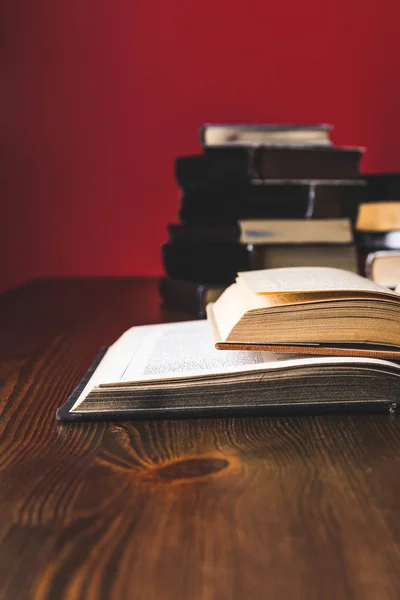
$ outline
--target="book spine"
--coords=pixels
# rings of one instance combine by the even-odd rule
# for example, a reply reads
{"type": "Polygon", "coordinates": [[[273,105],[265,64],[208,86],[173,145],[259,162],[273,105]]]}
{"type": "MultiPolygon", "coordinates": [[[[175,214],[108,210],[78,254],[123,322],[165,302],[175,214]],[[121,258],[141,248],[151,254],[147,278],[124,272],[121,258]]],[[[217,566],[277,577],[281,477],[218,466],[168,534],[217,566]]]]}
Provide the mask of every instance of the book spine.
{"type": "Polygon", "coordinates": [[[368,196],[368,201],[384,201],[389,200],[400,201],[400,173],[394,173],[390,174],[367,174],[365,177],[367,182],[368,196]]]}
{"type": "Polygon", "coordinates": [[[310,192],[311,186],[307,185],[297,186],[278,186],[252,186],[245,190],[241,190],[231,194],[225,191],[217,192],[186,192],[182,198],[179,216],[184,223],[213,223],[234,224],[239,220],[272,218],[270,219],[303,218],[309,215],[309,208],[311,199],[310,192]]]}

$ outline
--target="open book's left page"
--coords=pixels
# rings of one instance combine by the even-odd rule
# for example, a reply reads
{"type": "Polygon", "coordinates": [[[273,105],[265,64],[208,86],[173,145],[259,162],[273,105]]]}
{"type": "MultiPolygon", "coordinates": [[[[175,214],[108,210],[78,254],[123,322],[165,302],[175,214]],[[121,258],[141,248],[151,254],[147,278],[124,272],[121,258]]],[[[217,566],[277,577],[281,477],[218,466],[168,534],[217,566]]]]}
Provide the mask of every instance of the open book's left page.
{"type": "Polygon", "coordinates": [[[141,381],[164,379],[172,379],[178,377],[191,377],[204,374],[215,375],[250,368],[275,359],[272,353],[235,351],[231,352],[221,352],[215,349],[209,324],[206,320],[133,327],[124,333],[109,349],[73,407],[95,387],[107,385],[127,385],[141,381]]]}

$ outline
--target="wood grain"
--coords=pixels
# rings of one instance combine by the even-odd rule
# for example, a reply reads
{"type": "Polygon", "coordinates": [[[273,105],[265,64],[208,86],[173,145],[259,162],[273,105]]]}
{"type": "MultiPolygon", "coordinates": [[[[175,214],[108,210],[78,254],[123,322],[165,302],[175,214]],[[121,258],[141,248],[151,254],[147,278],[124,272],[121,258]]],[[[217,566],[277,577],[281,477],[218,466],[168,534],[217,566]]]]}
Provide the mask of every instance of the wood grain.
{"type": "Polygon", "coordinates": [[[6,599],[111,599],[216,600],[296,598],[303,599],[398,599],[400,595],[400,431],[398,418],[386,415],[160,421],[153,422],[56,424],[55,410],[77,384],[101,346],[112,342],[127,326],[184,318],[183,314],[163,313],[159,307],[154,280],[107,280],[38,281],[0,297],[0,383],[1,387],[0,456],[0,595],[6,599]]]}

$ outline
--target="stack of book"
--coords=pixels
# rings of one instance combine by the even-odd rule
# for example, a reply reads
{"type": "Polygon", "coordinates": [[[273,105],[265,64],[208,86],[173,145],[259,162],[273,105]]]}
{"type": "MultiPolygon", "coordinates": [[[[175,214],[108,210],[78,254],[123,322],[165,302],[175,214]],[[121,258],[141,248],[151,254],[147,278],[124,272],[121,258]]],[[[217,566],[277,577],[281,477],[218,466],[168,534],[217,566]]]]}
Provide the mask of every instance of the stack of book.
{"type": "Polygon", "coordinates": [[[371,174],[366,176],[367,184],[367,192],[369,203],[360,203],[356,224],[355,239],[358,247],[360,258],[360,271],[365,273],[370,279],[393,289],[400,284],[400,174],[371,174]]]}
{"type": "Polygon", "coordinates": [[[169,240],[162,248],[164,266],[167,276],[160,281],[160,293],[166,303],[203,317],[206,303],[215,300],[234,279],[238,271],[295,266],[329,266],[357,271],[357,260],[352,231],[359,203],[366,201],[366,187],[359,170],[363,149],[334,146],[330,139],[331,125],[294,126],[248,125],[204,125],[200,131],[203,154],[178,157],[175,163],[176,180],[182,191],[179,223],[168,225],[169,240]]]}

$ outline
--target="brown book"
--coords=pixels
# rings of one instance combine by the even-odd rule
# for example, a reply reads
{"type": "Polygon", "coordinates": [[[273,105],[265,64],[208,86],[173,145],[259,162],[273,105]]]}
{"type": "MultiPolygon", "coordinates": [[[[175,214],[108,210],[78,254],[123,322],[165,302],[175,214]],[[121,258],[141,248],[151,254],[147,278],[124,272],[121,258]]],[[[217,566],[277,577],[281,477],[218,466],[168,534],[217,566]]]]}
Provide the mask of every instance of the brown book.
{"type": "Polygon", "coordinates": [[[298,180],[340,180],[344,179],[357,180],[360,176],[359,170],[363,149],[357,148],[329,146],[323,147],[276,147],[260,146],[255,148],[217,148],[207,150],[205,154],[201,155],[178,157],[175,163],[175,175],[180,186],[184,189],[204,188],[214,185],[242,184],[256,181],[289,179],[294,183],[298,180]]]}
{"type": "Polygon", "coordinates": [[[353,273],[333,268],[304,267],[275,269],[239,273],[235,284],[231,285],[214,304],[207,305],[207,314],[212,325],[217,349],[254,350],[316,354],[370,356],[400,359],[400,296],[388,289],[353,273]]]}
{"type": "Polygon", "coordinates": [[[201,179],[199,187],[185,191],[182,197],[179,215],[182,222],[194,225],[206,224],[235,225],[237,221],[245,219],[348,218],[355,222],[358,205],[367,200],[365,183],[363,179],[355,180],[320,180],[292,182],[288,180],[253,182],[248,182],[243,185],[230,181],[220,187],[201,179]]]}
{"type": "Polygon", "coordinates": [[[363,150],[358,148],[328,146],[319,148],[314,147],[294,148],[272,148],[264,147],[256,149],[253,156],[254,171],[258,179],[281,179],[285,178],[300,179],[310,178],[321,179],[328,179],[357,178],[359,174],[359,168],[363,150]]]}

